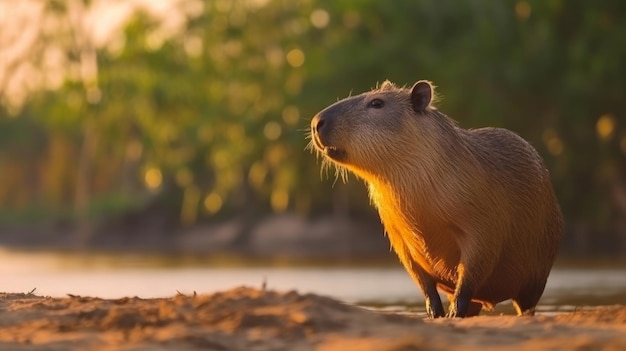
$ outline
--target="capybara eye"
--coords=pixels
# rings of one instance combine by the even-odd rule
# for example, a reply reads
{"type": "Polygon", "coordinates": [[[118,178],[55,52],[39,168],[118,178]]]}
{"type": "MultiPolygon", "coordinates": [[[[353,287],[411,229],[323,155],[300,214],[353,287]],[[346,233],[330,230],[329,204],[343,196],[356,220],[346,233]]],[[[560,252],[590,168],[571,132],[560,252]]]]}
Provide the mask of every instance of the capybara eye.
{"type": "Polygon", "coordinates": [[[378,109],[383,107],[385,102],[380,99],[373,99],[368,105],[368,107],[376,108],[378,109]]]}

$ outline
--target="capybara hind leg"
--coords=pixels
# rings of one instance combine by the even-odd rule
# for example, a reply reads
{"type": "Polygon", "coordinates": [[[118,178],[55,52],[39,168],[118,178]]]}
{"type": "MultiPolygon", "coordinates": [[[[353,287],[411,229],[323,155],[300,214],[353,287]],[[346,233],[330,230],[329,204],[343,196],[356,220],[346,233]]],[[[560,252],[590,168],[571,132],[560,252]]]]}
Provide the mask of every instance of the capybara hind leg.
{"type": "Polygon", "coordinates": [[[538,301],[532,302],[528,302],[526,301],[522,298],[517,298],[512,300],[512,302],[518,316],[533,316],[535,313],[535,309],[537,302],[538,301]]]}
{"type": "Polygon", "coordinates": [[[521,290],[517,297],[513,299],[513,305],[516,310],[518,316],[526,315],[530,316],[534,315],[536,306],[542,294],[545,287],[545,281],[533,284],[532,284],[521,290]]]}

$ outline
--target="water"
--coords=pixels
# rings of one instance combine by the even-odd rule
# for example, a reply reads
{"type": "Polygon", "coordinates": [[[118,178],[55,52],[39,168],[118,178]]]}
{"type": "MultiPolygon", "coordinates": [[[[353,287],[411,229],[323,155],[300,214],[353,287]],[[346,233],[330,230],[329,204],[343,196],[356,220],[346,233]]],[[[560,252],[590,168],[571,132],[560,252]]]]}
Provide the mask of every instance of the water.
{"type": "MultiPolygon", "coordinates": [[[[243,285],[260,288],[264,283],[269,289],[284,290],[296,290],[302,293],[314,293],[330,296],[351,303],[403,307],[423,304],[423,298],[417,287],[401,267],[334,267],[330,268],[308,267],[227,267],[223,268],[182,265],[174,266],[146,262],[141,258],[121,259],[84,256],[76,257],[52,253],[19,253],[0,251],[0,292],[28,292],[34,289],[37,295],[60,297],[68,294],[115,298],[126,296],[136,296],[144,298],[167,297],[177,294],[210,293],[243,285]]],[[[573,310],[578,306],[620,304],[626,304],[626,270],[619,268],[600,269],[558,268],[553,269],[538,309],[542,311],[554,311],[573,310]]]]}

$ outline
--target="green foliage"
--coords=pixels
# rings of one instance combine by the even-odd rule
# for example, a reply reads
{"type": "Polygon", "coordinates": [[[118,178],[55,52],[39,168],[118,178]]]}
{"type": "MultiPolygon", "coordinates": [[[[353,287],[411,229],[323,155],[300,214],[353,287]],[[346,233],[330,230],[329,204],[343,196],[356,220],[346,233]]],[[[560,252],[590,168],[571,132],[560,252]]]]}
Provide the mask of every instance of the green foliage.
{"type": "MultiPolygon", "coordinates": [[[[569,224],[617,230],[623,224],[626,181],[626,128],[624,124],[626,61],[626,4],[618,1],[501,1],[489,0],[458,2],[422,1],[302,1],[270,0],[266,2],[204,0],[201,11],[189,11],[182,30],[164,34],[160,19],[139,11],[125,23],[122,44],[97,49],[99,102],[87,103],[84,81],[70,75],[59,89],[32,93],[17,116],[2,111],[0,134],[0,165],[10,165],[0,171],[0,209],[26,208],[43,203],[55,207],[73,208],[78,155],[87,138],[96,144],[90,155],[89,185],[95,205],[101,197],[141,199],[158,192],[175,201],[183,223],[239,212],[254,214],[291,210],[310,214],[341,208],[358,213],[370,209],[361,182],[330,186],[335,179],[321,180],[315,157],[308,154],[304,137],[311,116],[338,98],[367,90],[386,79],[408,85],[419,79],[430,79],[441,88],[440,108],[465,127],[500,126],[514,130],[531,141],[545,157],[569,224]]],[[[60,2],[51,2],[49,16],[62,16],[68,9],[60,2]]],[[[76,59],[76,49],[64,41],[69,58],[76,59]]],[[[115,200],[122,209],[135,205],[115,200]]]]}

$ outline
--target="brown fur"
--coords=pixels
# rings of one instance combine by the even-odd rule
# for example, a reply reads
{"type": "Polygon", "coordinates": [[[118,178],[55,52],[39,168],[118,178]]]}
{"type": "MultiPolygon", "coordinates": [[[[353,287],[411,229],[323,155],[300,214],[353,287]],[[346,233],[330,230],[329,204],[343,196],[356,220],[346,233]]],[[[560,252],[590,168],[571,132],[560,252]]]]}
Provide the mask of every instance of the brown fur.
{"type": "Polygon", "coordinates": [[[465,291],[470,291],[472,304],[467,315],[477,314],[482,306],[490,309],[499,302],[512,298],[518,314],[531,314],[543,291],[562,236],[562,216],[549,179],[549,174],[540,157],[533,147],[513,132],[499,128],[463,129],[432,106],[433,90],[429,82],[420,81],[412,89],[398,88],[388,81],[375,90],[339,101],[316,115],[311,124],[311,146],[340,169],[350,170],[366,181],[372,202],[377,208],[393,248],[404,266],[428,297],[428,280],[434,280],[438,289],[449,295],[452,303],[465,291]],[[385,106],[375,108],[369,105],[373,99],[380,99],[385,106]]]}

